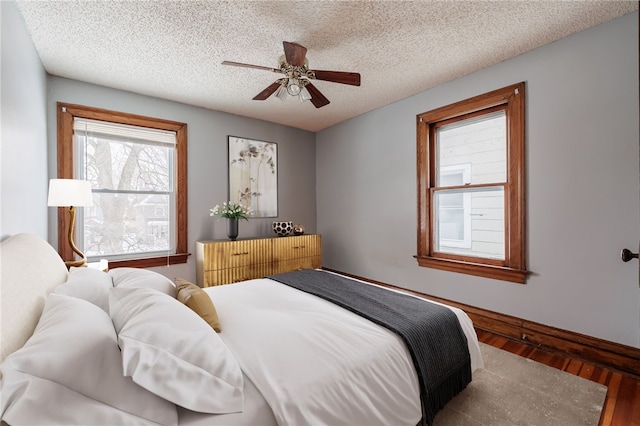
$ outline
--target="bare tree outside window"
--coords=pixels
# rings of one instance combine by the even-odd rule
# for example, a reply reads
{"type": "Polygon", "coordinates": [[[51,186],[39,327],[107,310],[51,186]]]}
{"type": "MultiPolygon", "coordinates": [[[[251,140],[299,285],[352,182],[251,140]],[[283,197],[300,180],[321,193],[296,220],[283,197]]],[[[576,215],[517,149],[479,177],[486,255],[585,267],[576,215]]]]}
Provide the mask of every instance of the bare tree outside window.
{"type": "Polygon", "coordinates": [[[84,211],[84,250],[87,255],[101,257],[137,253],[168,252],[171,248],[170,219],[173,175],[171,171],[173,151],[170,147],[144,141],[128,140],[124,137],[113,137],[108,135],[84,134],[80,131],[75,133],[78,152],[85,154],[79,158],[85,171],[85,179],[91,182],[94,195],[94,207],[84,211]]]}

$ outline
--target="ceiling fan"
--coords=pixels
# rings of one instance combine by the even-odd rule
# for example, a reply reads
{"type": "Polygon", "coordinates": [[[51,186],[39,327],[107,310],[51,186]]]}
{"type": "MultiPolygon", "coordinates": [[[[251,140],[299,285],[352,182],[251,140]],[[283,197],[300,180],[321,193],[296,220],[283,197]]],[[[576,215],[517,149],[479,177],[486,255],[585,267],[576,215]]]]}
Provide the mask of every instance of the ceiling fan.
{"type": "Polygon", "coordinates": [[[228,61],[221,62],[226,65],[265,70],[283,74],[286,76],[277,80],[255,96],[252,100],[265,100],[275,93],[278,98],[282,100],[288,95],[299,97],[300,101],[310,100],[316,108],[321,108],[331,102],[309,81],[314,79],[356,86],[360,86],[360,74],[351,72],[312,70],[308,68],[308,61],[306,57],[307,50],[304,46],[294,43],[284,41],[284,54],[279,58],[280,68],[274,68],[228,61]]]}

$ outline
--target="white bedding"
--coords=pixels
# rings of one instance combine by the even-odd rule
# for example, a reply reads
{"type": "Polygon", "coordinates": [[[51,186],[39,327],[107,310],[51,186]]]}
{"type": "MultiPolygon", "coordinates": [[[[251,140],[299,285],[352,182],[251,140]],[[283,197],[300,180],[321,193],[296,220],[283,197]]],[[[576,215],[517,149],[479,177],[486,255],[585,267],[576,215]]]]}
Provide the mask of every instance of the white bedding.
{"type": "MultiPolygon", "coordinates": [[[[414,426],[420,417],[417,377],[404,344],[393,333],[324,300],[298,291],[277,282],[265,279],[205,289],[216,305],[223,330],[218,339],[232,351],[243,371],[245,400],[243,413],[219,414],[200,414],[178,407],[179,425],[220,425],[333,424],[405,424],[414,426]]],[[[2,348],[0,359],[8,370],[11,366],[6,357],[12,353],[15,359],[34,345],[19,350],[33,333],[49,293],[58,286],[63,287],[69,275],[63,261],[46,241],[30,234],[18,234],[0,243],[2,301],[2,348]],[[38,260],[38,268],[33,268],[33,253],[38,260]]],[[[43,397],[35,397],[34,388],[20,389],[13,399],[3,392],[10,388],[9,380],[0,380],[5,401],[14,412],[20,403],[31,403],[40,412],[46,408],[57,412],[63,406],[66,414],[88,410],[81,404],[59,403],[60,392],[54,391],[43,397]]],[[[95,360],[89,351],[82,352],[76,346],[61,354],[48,349],[37,353],[37,365],[56,365],[53,371],[60,373],[69,367],[71,376],[80,369],[77,362],[95,360]],[[75,357],[72,363],[66,361],[67,357],[75,357]]],[[[110,292],[101,291],[105,281],[89,279],[82,284],[97,287],[66,295],[53,295],[59,298],[78,297],[78,305],[92,304],[101,308],[106,302],[97,300],[110,292]]],[[[467,337],[473,370],[482,367],[479,346],[471,321],[463,311],[449,307],[457,316],[467,337]]],[[[136,287],[158,288],[156,284],[167,279],[148,270],[137,270],[135,276],[147,275],[148,283],[137,282],[136,287]]],[[[101,409],[120,416],[117,408],[102,404],[101,409]]],[[[149,392],[138,385],[136,395],[149,392]]],[[[96,336],[96,330],[88,330],[87,336],[96,336]]],[[[84,424],[102,424],[97,419],[84,424]]],[[[55,322],[56,326],[63,327],[70,324],[55,322]]],[[[103,314],[103,309],[95,308],[94,312],[103,314]]],[[[74,338],[84,338],[73,332],[74,338]]],[[[175,419],[164,418],[171,424],[175,419]]],[[[116,275],[127,272],[115,270],[116,275]]]]}
{"type": "MultiPolygon", "coordinates": [[[[319,424],[416,425],[421,417],[418,379],[406,346],[396,334],[336,305],[268,279],[258,279],[236,284],[206,288],[218,311],[223,330],[220,336],[235,355],[246,377],[245,407],[250,408],[250,412],[211,417],[179,409],[180,424],[188,425],[209,424],[235,424],[236,416],[253,417],[253,424],[279,424],[290,425],[319,424]],[[258,391],[254,393],[253,384],[258,391]]],[[[476,336],[471,321],[463,311],[449,307],[456,313],[467,337],[471,357],[472,371],[483,366],[476,336]]]]}

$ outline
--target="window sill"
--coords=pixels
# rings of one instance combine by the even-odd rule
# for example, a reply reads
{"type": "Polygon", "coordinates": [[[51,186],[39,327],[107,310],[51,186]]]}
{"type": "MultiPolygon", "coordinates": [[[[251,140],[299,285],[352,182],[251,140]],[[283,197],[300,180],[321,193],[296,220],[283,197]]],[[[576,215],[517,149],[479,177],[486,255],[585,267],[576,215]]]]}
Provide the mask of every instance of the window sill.
{"type": "Polygon", "coordinates": [[[129,267],[144,268],[169,265],[186,263],[190,253],[180,253],[164,256],[134,259],[116,260],[109,260],[109,269],[112,269],[120,267],[129,267]]]}
{"type": "Polygon", "coordinates": [[[419,266],[466,274],[523,284],[525,284],[527,277],[530,272],[525,270],[520,270],[502,266],[497,266],[474,263],[416,255],[415,257],[418,262],[419,266]]]}

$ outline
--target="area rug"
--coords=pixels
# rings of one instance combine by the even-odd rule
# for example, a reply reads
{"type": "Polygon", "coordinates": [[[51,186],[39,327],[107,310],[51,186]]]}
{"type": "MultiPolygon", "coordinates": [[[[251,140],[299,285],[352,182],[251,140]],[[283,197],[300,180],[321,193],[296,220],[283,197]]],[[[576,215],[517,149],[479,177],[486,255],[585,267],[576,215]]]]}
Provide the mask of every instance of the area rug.
{"type": "Polygon", "coordinates": [[[434,426],[482,426],[516,425],[557,426],[598,425],[608,387],[484,344],[480,342],[485,368],[474,372],[472,383],[462,392],[446,405],[435,417],[434,426]]]}

